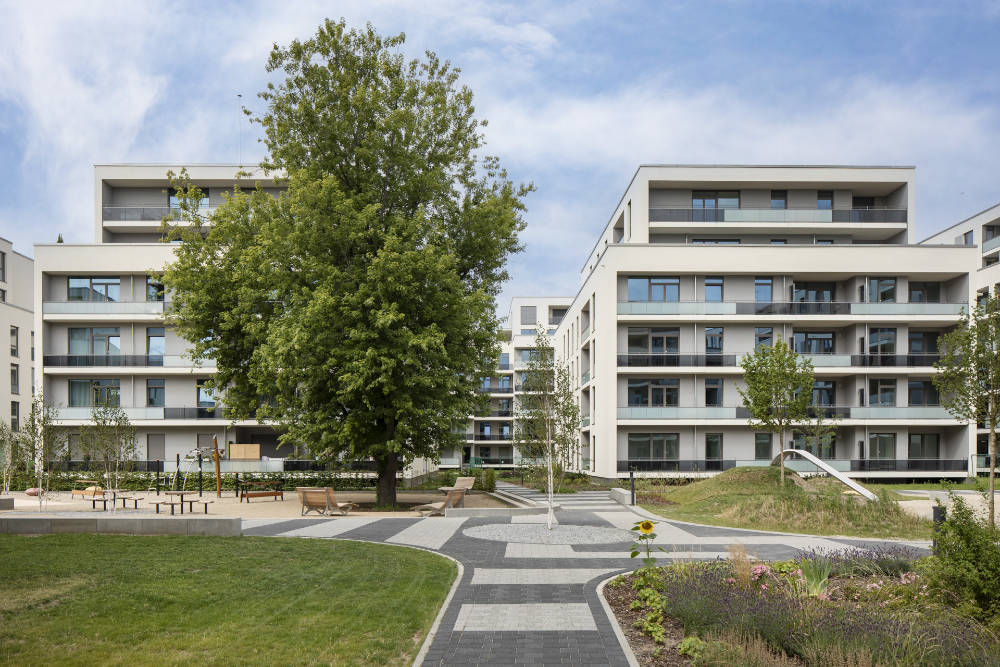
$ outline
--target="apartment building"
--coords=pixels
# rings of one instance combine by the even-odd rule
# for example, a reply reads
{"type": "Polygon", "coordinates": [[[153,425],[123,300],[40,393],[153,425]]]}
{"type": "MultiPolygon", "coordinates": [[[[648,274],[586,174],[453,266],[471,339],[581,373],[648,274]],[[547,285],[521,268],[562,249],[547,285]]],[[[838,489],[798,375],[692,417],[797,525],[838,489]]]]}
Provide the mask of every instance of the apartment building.
{"type": "MultiPolygon", "coordinates": [[[[34,323],[24,327],[23,344],[27,346],[27,330],[32,327],[39,337],[41,387],[47,404],[57,408],[59,423],[72,427],[88,423],[92,406],[106,402],[122,406],[137,430],[139,459],[174,461],[198,448],[209,450],[213,436],[225,450],[232,443],[259,443],[261,457],[283,457],[290,454],[278,450],[275,431],[254,421],[230,422],[216,406],[216,397],[203,384],[213,375],[213,360],[196,363],[187,355],[188,345],[164,323],[164,309],[169,299],[154,275],[173,259],[173,246],[160,242],[160,220],[176,213],[178,205],[165,173],[180,168],[170,165],[97,165],[95,169],[94,244],[36,244],[34,323]]],[[[237,181],[235,165],[200,165],[189,167],[190,178],[206,193],[200,205],[205,214],[223,202],[223,194],[237,183],[246,188],[258,184],[277,195],[280,189],[273,179],[254,169],[237,181]]],[[[70,436],[71,457],[80,458],[78,437],[70,436]]]]}
{"type": "MultiPolygon", "coordinates": [[[[948,244],[974,247],[977,251],[970,269],[970,277],[977,301],[989,296],[1000,294],[1000,204],[997,204],[933,235],[920,243],[929,245],[948,244]]],[[[988,436],[986,428],[977,428],[975,460],[977,472],[988,472],[988,436]]]]}
{"type": "Polygon", "coordinates": [[[975,430],[947,415],[932,384],[939,335],[953,327],[976,292],[980,248],[948,240],[914,243],[913,167],[760,166],[640,166],[583,266],[580,287],[555,335],[557,350],[578,383],[581,417],[582,468],[596,477],[706,475],[738,465],[766,465],[779,453],[777,436],[750,430],[740,394],[742,356],[781,337],[815,366],[814,404],[837,423],[834,439],[818,444],[799,438],[796,446],[810,450],[855,477],[966,477],[975,465],[975,430]]]}
{"type": "Polygon", "coordinates": [[[519,466],[523,458],[514,443],[513,435],[516,406],[523,389],[525,369],[537,353],[536,346],[536,332],[540,327],[549,338],[554,335],[572,299],[568,297],[513,297],[502,333],[501,353],[494,376],[483,378],[480,391],[489,394],[489,407],[484,413],[471,418],[465,432],[465,442],[460,451],[456,449],[441,452],[440,468],[455,468],[472,465],[501,468],[519,466]]]}
{"type": "Polygon", "coordinates": [[[10,383],[0,383],[0,409],[5,413],[11,427],[17,431],[30,409],[35,383],[35,333],[32,309],[34,304],[33,287],[33,259],[14,251],[11,241],[0,237],[0,330],[9,334],[9,346],[5,345],[1,357],[5,358],[4,368],[9,368],[10,383]]]}

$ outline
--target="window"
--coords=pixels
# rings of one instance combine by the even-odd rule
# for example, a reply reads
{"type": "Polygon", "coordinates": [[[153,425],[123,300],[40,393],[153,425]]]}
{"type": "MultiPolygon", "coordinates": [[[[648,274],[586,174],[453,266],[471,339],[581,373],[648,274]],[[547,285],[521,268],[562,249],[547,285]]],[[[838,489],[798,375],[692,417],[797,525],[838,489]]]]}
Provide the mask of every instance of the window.
{"type": "Polygon", "coordinates": [[[92,327],[78,328],[74,327],[69,329],[69,354],[73,356],[93,356],[92,363],[98,365],[107,364],[110,360],[106,357],[116,357],[121,354],[120,327],[92,327]]]}
{"type": "Polygon", "coordinates": [[[908,404],[911,406],[936,406],[940,405],[940,399],[938,391],[931,380],[908,380],[908,404]]]}
{"type": "Polygon", "coordinates": [[[14,432],[19,430],[19,403],[13,400],[10,405],[10,420],[11,428],[14,432]]]}
{"type": "Polygon", "coordinates": [[[909,434],[908,459],[940,459],[939,434],[909,434]]]}
{"type": "Polygon", "coordinates": [[[522,327],[520,331],[521,335],[536,335],[538,330],[534,328],[522,327]]]}
{"type": "Polygon", "coordinates": [[[677,460],[679,456],[679,433],[628,433],[628,460],[677,460]]]}
{"type": "Polygon", "coordinates": [[[633,407],[677,407],[679,400],[679,380],[675,378],[654,378],[650,379],[628,379],[628,406],[633,407]]]}
{"type": "Polygon", "coordinates": [[[565,316],[568,308],[551,308],[549,316],[549,325],[557,325],[561,323],[565,316]]]}
{"type": "Polygon", "coordinates": [[[629,327],[628,332],[628,354],[677,354],[679,350],[679,328],[663,328],[629,327]]]}
{"type": "Polygon", "coordinates": [[[705,455],[706,461],[717,461],[723,459],[723,434],[719,433],[705,433],[705,455]]]}
{"type": "Polygon", "coordinates": [[[793,296],[792,300],[795,302],[816,303],[824,303],[833,302],[836,288],[835,283],[829,282],[808,282],[796,284],[793,289],[793,296]]]}
{"type": "Polygon", "coordinates": [[[706,355],[721,355],[723,352],[723,335],[724,331],[723,327],[705,327],[705,345],[706,355]]]}
{"type": "Polygon", "coordinates": [[[817,239],[815,242],[816,245],[833,245],[834,243],[835,242],[831,239],[817,239]]]}
{"type": "Polygon", "coordinates": [[[909,350],[910,354],[938,354],[938,342],[940,333],[932,331],[930,332],[910,331],[908,335],[909,343],[909,350]]]}
{"type": "Polygon", "coordinates": [[[692,239],[690,243],[697,245],[739,245],[740,243],[739,239],[692,239]]]}
{"type": "Polygon", "coordinates": [[[811,404],[815,406],[834,406],[836,403],[836,386],[834,381],[830,380],[815,380],[813,386],[811,400],[811,404]]]}
{"type": "Polygon", "coordinates": [[[787,239],[771,239],[770,242],[771,245],[783,245],[787,244],[787,239]]]}
{"type": "Polygon", "coordinates": [[[32,361],[35,361],[35,332],[31,330],[30,335],[30,357],[32,361]]]}
{"type": "Polygon", "coordinates": [[[770,198],[770,208],[775,210],[780,209],[787,209],[787,190],[772,190],[770,198]]]}
{"type": "Polygon", "coordinates": [[[896,278],[869,278],[869,303],[892,303],[896,302],[896,278]]]}
{"type": "Polygon", "coordinates": [[[723,380],[720,378],[705,378],[705,407],[721,407],[723,398],[723,380]]]}
{"type": "Polygon", "coordinates": [[[759,327],[755,329],[755,350],[764,347],[771,347],[773,344],[773,327],[759,327]]]}
{"type": "Polygon", "coordinates": [[[883,407],[891,407],[896,405],[896,379],[873,379],[869,381],[869,405],[883,407]]]}
{"type": "Polygon", "coordinates": [[[974,232],[975,231],[971,230],[964,233],[963,237],[963,245],[974,245],[974,232]]]}
{"type": "Polygon", "coordinates": [[[934,282],[915,282],[911,281],[909,284],[909,301],[913,303],[936,303],[940,302],[940,283],[934,282]]]}
{"type": "Polygon", "coordinates": [[[754,300],[758,303],[768,303],[772,301],[773,291],[773,279],[770,277],[756,277],[754,281],[754,300]]]}
{"type": "MultiPolygon", "coordinates": [[[[172,209],[180,209],[180,200],[177,194],[177,190],[175,188],[168,197],[168,206],[172,209]]],[[[199,188],[202,192],[202,196],[198,202],[198,208],[207,208],[209,205],[209,188],[199,188]]]]}
{"type": "Polygon", "coordinates": [[[896,351],[896,328],[875,328],[870,330],[869,335],[869,354],[876,355],[893,355],[896,351]]]}
{"type": "Polygon", "coordinates": [[[831,459],[835,457],[835,437],[832,435],[827,435],[821,438],[817,444],[817,437],[811,436],[807,436],[801,433],[796,433],[793,438],[793,447],[797,449],[801,449],[811,453],[816,456],[823,459],[831,459]]]}
{"type": "Polygon", "coordinates": [[[0,289],[0,303],[6,303],[7,299],[7,293],[6,289],[0,289]]]}
{"type": "Polygon", "coordinates": [[[500,360],[499,358],[498,368],[501,370],[505,370],[510,368],[510,353],[505,352],[500,354],[500,360]]]}
{"type": "Polygon", "coordinates": [[[755,433],[754,441],[755,447],[755,460],[770,460],[772,457],[772,442],[773,438],[771,433],[755,433]]]}
{"type": "Polygon", "coordinates": [[[835,345],[834,344],[835,338],[833,332],[816,331],[801,331],[793,333],[793,347],[796,353],[801,354],[834,354],[835,345]]]}
{"type": "Polygon", "coordinates": [[[817,209],[822,210],[832,210],[833,206],[833,192],[829,190],[821,190],[817,192],[817,209]]]}
{"type": "Polygon", "coordinates": [[[11,364],[10,371],[10,389],[12,394],[19,394],[19,366],[16,364],[11,364]]]}
{"type": "Polygon", "coordinates": [[[871,433],[869,436],[869,458],[876,459],[890,460],[895,459],[896,439],[895,433],[871,433]]]}
{"type": "Polygon", "coordinates": [[[165,344],[165,329],[162,327],[147,327],[146,331],[147,337],[146,346],[147,364],[151,366],[161,366],[164,364],[165,344]]]}
{"type": "Polygon", "coordinates": [[[147,435],[147,461],[154,461],[159,460],[161,461],[165,459],[165,434],[155,434],[151,433],[147,435]]]}
{"type": "Polygon", "coordinates": [[[679,277],[629,277],[628,282],[628,301],[633,302],[679,302],[679,277]]]}
{"type": "Polygon", "coordinates": [[[70,379],[69,384],[69,407],[120,406],[120,379],[70,379]]]}
{"type": "Polygon", "coordinates": [[[692,222],[712,222],[724,220],[723,209],[738,209],[740,205],[739,191],[693,191],[692,196],[692,222]]]}
{"type": "Polygon", "coordinates": [[[200,379],[196,381],[196,388],[197,413],[200,418],[215,416],[213,415],[216,406],[216,402],[213,390],[208,386],[209,380],[205,379],[200,379]]]}
{"type": "Polygon", "coordinates": [[[15,357],[19,356],[18,327],[14,326],[10,326],[10,352],[11,356],[15,357]]]}
{"type": "Polygon", "coordinates": [[[165,379],[146,379],[147,407],[164,407],[165,403],[165,379]]]}
{"type": "Polygon", "coordinates": [[[0,281],[6,282],[6,253],[0,251],[0,281]]]}
{"type": "Polygon", "coordinates": [[[720,276],[706,276],[704,283],[705,302],[723,302],[724,279],[720,276]]]}
{"type": "Polygon", "coordinates": [[[536,306],[521,306],[520,311],[520,320],[522,328],[528,325],[534,326],[537,323],[536,306]]]}
{"type": "Polygon", "coordinates": [[[164,302],[164,286],[158,279],[148,276],[146,278],[146,302],[164,302]]]}
{"type": "Polygon", "coordinates": [[[120,300],[120,277],[68,277],[68,301],[95,301],[116,302],[120,300]]]}

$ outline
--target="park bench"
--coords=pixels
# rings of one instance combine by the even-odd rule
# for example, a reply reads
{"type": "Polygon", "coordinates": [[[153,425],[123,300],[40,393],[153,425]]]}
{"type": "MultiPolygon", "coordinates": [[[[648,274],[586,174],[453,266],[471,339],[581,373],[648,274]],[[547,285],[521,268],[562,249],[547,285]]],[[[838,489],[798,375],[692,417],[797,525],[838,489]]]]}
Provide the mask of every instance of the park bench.
{"type": "Polygon", "coordinates": [[[296,487],[301,504],[301,511],[300,515],[304,515],[311,511],[315,511],[323,515],[328,515],[334,513],[345,515],[352,509],[356,509],[357,505],[353,503],[343,503],[337,502],[333,489],[329,487],[296,487]]]}
{"type": "Polygon", "coordinates": [[[462,488],[453,488],[448,491],[444,501],[422,505],[413,509],[425,517],[437,514],[444,514],[446,509],[458,507],[464,500],[466,490],[462,488]]]}
{"type": "Polygon", "coordinates": [[[267,497],[272,497],[276,500],[280,499],[283,500],[283,490],[274,487],[279,482],[269,481],[247,481],[242,483],[240,487],[239,498],[241,503],[245,499],[249,503],[250,498],[267,497]]]}
{"type": "Polygon", "coordinates": [[[96,480],[78,479],[73,481],[77,488],[71,489],[71,497],[93,498],[97,496],[103,496],[103,489],[96,480]]]}
{"type": "MultiPolygon", "coordinates": [[[[476,479],[473,475],[469,477],[457,477],[454,487],[439,487],[439,491],[446,493],[456,489],[465,492],[471,491],[475,483],[476,479]]],[[[464,493],[458,501],[458,507],[464,507],[464,493]]]]}

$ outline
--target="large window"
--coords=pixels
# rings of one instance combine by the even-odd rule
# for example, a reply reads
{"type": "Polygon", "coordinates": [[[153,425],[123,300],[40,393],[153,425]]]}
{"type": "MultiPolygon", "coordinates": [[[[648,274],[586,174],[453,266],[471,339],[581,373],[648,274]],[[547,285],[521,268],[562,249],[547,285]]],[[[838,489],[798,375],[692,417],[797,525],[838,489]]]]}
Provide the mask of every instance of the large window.
{"type": "Polygon", "coordinates": [[[679,380],[675,378],[653,378],[649,379],[628,379],[628,406],[643,407],[647,406],[658,407],[677,407],[679,400],[679,380]]]}
{"type": "Polygon", "coordinates": [[[896,380],[892,378],[882,378],[869,380],[869,404],[872,406],[885,407],[891,407],[896,405],[896,380]]]}
{"type": "Polygon", "coordinates": [[[765,277],[757,276],[754,281],[754,300],[758,303],[770,303],[773,298],[773,279],[770,277],[765,277]]]}
{"type": "Polygon", "coordinates": [[[520,333],[523,335],[531,335],[536,333],[537,315],[537,306],[521,306],[520,311],[520,322],[521,326],[520,333]]]}
{"type": "Polygon", "coordinates": [[[10,420],[11,428],[14,432],[19,430],[19,403],[13,400],[10,404],[10,420]]]}
{"type": "Polygon", "coordinates": [[[629,277],[628,282],[628,301],[633,302],[679,302],[679,277],[629,277]]]}
{"type": "Polygon", "coordinates": [[[770,460],[772,457],[772,449],[773,435],[769,433],[756,432],[754,436],[755,452],[755,460],[770,460]]]}
{"type": "Polygon", "coordinates": [[[908,404],[912,406],[938,406],[940,402],[939,392],[931,380],[908,380],[908,404]]]}
{"type": "Polygon", "coordinates": [[[12,394],[19,394],[19,368],[18,364],[11,364],[10,369],[10,389],[12,394]]]}
{"type": "Polygon", "coordinates": [[[90,327],[78,328],[74,327],[69,329],[69,355],[117,356],[121,354],[120,327],[90,327]]]}
{"type": "Polygon", "coordinates": [[[886,277],[874,278],[869,278],[869,303],[892,303],[896,302],[896,293],[897,281],[895,277],[886,277]]]}
{"type": "Polygon", "coordinates": [[[908,459],[940,459],[939,434],[909,434],[908,459]]]}
{"type": "Polygon", "coordinates": [[[739,191],[693,191],[692,196],[692,220],[696,222],[704,222],[721,221],[724,217],[719,209],[738,209],[740,205],[739,191]]]}
{"type": "Polygon", "coordinates": [[[835,283],[829,282],[808,282],[806,283],[798,283],[794,286],[792,299],[794,302],[817,303],[825,303],[833,301],[836,287],[835,283]]]}
{"type": "Polygon", "coordinates": [[[723,380],[720,378],[705,378],[705,407],[721,407],[723,402],[723,380]]]}
{"type": "Polygon", "coordinates": [[[147,406],[152,407],[164,407],[165,403],[165,379],[146,379],[147,406]]]}
{"type": "Polygon", "coordinates": [[[869,354],[876,355],[894,355],[896,352],[896,328],[875,328],[870,330],[869,335],[869,354]]]}
{"type": "Polygon", "coordinates": [[[120,379],[70,379],[69,384],[69,407],[120,406],[120,379]]]}
{"type": "Polygon", "coordinates": [[[98,276],[94,277],[68,277],[68,301],[99,301],[116,302],[120,300],[120,277],[98,276]]]}
{"type": "Polygon", "coordinates": [[[755,350],[764,347],[769,347],[773,345],[773,327],[757,327],[755,330],[755,350]]]}
{"type": "Polygon", "coordinates": [[[705,457],[706,461],[720,461],[723,457],[723,433],[705,433],[705,457]]]}
{"type": "Polygon", "coordinates": [[[163,284],[158,279],[148,276],[146,277],[146,302],[163,302],[165,293],[163,284]]]}
{"type": "Polygon", "coordinates": [[[722,302],[724,299],[724,278],[720,276],[707,276],[704,281],[704,300],[707,302],[722,302]]]}
{"type": "MultiPolygon", "coordinates": [[[[175,189],[169,194],[168,201],[168,206],[172,209],[180,209],[180,200],[175,189]]],[[[209,188],[200,188],[202,191],[202,196],[198,202],[198,209],[209,207],[209,188]]]]}
{"type": "Polygon", "coordinates": [[[788,198],[787,194],[787,190],[772,190],[770,198],[770,209],[787,209],[788,198]]]}
{"type": "Polygon", "coordinates": [[[831,434],[822,437],[818,439],[813,436],[807,436],[801,433],[796,433],[793,438],[793,447],[796,449],[802,449],[822,459],[831,459],[835,457],[835,437],[831,434]]]}
{"type": "Polygon", "coordinates": [[[909,345],[909,354],[938,354],[938,348],[939,332],[933,331],[926,332],[914,331],[910,331],[908,335],[909,345]]]}
{"type": "Polygon", "coordinates": [[[793,333],[793,346],[796,353],[817,355],[826,354],[833,354],[835,349],[835,337],[834,332],[824,331],[801,331],[793,333]]]}
{"type": "Polygon", "coordinates": [[[629,327],[628,332],[628,354],[677,354],[679,350],[679,328],[663,328],[629,327]]]}
{"type": "Polygon", "coordinates": [[[892,460],[896,458],[896,433],[871,433],[869,436],[869,458],[873,459],[892,460]]]}
{"type": "Polygon", "coordinates": [[[198,412],[198,417],[209,417],[214,416],[214,412],[216,405],[215,395],[213,390],[207,386],[209,380],[205,379],[200,379],[196,381],[196,396],[198,412]]]}
{"type": "Polygon", "coordinates": [[[822,210],[831,210],[833,207],[833,192],[829,190],[821,190],[817,192],[817,209],[822,210]]]}
{"type": "Polygon", "coordinates": [[[923,302],[934,303],[940,302],[940,283],[934,282],[915,282],[911,281],[909,284],[909,301],[915,303],[923,302]]]}
{"type": "Polygon", "coordinates": [[[811,400],[812,405],[817,406],[834,406],[836,403],[836,385],[834,380],[815,380],[813,386],[811,400]]]}
{"type": "Polygon", "coordinates": [[[705,327],[705,351],[706,355],[721,355],[723,352],[723,345],[724,331],[723,327],[705,327]]]}
{"type": "Polygon", "coordinates": [[[19,356],[19,329],[15,326],[10,326],[10,352],[11,356],[15,357],[19,356]]]}
{"type": "Polygon", "coordinates": [[[679,456],[679,433],[628,433],[628,460],[677,460],[679,456]]]}

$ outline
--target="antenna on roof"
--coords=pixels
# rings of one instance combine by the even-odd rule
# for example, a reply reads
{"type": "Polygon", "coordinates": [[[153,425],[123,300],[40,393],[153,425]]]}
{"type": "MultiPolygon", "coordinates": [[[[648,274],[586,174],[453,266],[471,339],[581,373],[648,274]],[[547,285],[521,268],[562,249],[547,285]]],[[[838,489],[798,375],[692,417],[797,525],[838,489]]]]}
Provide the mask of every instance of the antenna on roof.
{"type": "Polygon", "coordinates": [[[241,102],[242,98],[242,93],[237,93],[237,117],[238,123],[239,145],[239,164],[241,168],[243,165],[242,133],[242,106],[241,102]]]}

